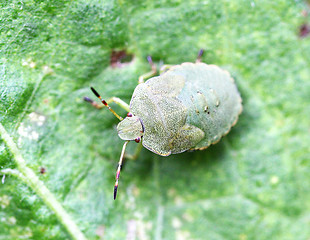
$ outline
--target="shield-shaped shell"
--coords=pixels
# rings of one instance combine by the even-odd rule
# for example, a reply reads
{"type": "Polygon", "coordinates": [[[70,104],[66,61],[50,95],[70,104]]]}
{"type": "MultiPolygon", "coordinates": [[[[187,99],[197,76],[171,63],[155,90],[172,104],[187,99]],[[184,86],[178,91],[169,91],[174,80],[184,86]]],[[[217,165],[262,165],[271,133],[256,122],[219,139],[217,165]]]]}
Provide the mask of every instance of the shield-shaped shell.
{"type": "MultiPolygon", "coordinates": [[[[185,63],[174,66],[160,76],[151,78],[144,83],[139,84],[134,91],[130,104],[130,109],[132,114],[140,119],[144,131],[142,139],[143,146],[155,153],[164,156],[180,153],[187,150],[200,149],[204,149],[213,143],[219,141],[222,136],[228,133],[231,127],[236,123],[238,116],[242,111],[241,98],[233,79],[227,71],[225,71],[214,65],[209,65],[200,63],[185,63]]],[[[117,126],[120,133],[123,125],[128,117],[117,126]]],[[[130,140],[124,138],[120,136],[123,140],[130,140]]]]}

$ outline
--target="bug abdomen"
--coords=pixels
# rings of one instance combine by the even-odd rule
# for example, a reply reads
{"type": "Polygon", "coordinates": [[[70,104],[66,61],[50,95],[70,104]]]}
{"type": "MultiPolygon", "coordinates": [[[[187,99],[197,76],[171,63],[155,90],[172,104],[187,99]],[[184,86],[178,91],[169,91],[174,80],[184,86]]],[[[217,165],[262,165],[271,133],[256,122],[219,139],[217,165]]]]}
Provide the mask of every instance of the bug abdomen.
{"type": "Polygon", "coordinates": [[[183,64],[175,66],[169,70],[166,74],[181,75],[185,78],[185,84],[178,98],[187,108],[187,116],[186,123],[200,128],[205,134],[204,139],[194,146],[193,149],[202,149],[207,147],[211,144],[217,142],[224,135],[229,132],[230,128],[235,124],[242,109],[241,100],[239,93],[235,84],[229,73],[214,65],[209,65],[202,63],[183,63],[183,64]]]}

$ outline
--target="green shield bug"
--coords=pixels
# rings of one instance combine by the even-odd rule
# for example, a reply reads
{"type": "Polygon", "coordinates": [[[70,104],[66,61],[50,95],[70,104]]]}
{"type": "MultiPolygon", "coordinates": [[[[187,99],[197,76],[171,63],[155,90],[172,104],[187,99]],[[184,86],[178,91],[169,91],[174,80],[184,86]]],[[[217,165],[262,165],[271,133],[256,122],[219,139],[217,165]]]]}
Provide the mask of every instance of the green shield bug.
{"type": "MultiPolygon", "coordinates": [[[[228,72],[223,70],[217,66],[205,64],[200,61],[203,51],[200,49],[196,63],[192,63],[186,62],[179,65],[166,65],[161,69],[164,69],[159,76],[153,77],[156,73],[156,68],[149,56],[148,60],[153,70],[152,71],[139,77],[139,83],[133,93],[129,106],[124,102],[118,98],[112,98],[105,102],[94,88],[90,88],[93,92],[101,101],[120,121],[117,127],[117,131],[120,138],[125,141],[121,154],[116,175],[116,180],[114,188],[114,200],[116,197],[119,177],[126,146],[128,142],[133,140],[137,142],[142,141],[142,145],[149,150],[161,156],[166,156],[183,152],[189,150],[202,150],[213,144],[217,143],[222,137],[230,131],[231,127],[235,125],[242,110],[241,98],[233,79],[228,72]],[[124,119],[114,112],[109,105],[110,101],[118,104],[128,111],[127,115],[124,119]],[[144,79],[152,77],[145,82],[144,79]]],[[[89,102],[97,108],[102,108],[89,98],[85,96],[84,100],[89,102]]]]}

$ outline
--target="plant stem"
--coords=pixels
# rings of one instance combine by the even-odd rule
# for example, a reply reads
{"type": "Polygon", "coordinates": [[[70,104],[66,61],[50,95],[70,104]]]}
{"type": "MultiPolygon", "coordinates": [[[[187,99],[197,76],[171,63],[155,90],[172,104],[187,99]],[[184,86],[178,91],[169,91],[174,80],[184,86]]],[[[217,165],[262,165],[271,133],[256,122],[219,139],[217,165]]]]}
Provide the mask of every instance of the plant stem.
{"type": "Polygon", "coordinates": [[[85,236],[80,230],[71,217],[65,210],[60,203],[44,184],[27,165],[20,152],[13,140],[0,122],[0,134],[9,149],[13,155],[17,165],[19,172],[23,175],[25,183],[29,185],[41,198],[48,207],[54,212],[58,219],[63,225],[73,239],[80,240],[86,240],[85,236]]]}

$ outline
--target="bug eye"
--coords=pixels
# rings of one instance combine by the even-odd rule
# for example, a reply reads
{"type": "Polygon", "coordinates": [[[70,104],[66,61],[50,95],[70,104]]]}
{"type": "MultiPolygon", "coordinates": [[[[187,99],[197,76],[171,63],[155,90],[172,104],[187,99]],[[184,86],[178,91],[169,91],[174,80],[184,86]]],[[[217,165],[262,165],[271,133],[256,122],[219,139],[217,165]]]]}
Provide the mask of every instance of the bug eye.
{"type": "Polygon", "coordinates": [[[127,115],[127,117],[132,117],[133,116],[132,113],[128,112],[127,115]]]}
{"type": "Polygon", "coordinates": [[[138,143],[141,141],[141,138],[139,137],[135,139],[135,142],[138,143]]]}

